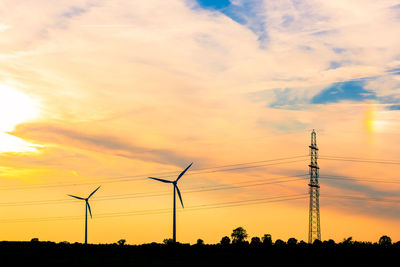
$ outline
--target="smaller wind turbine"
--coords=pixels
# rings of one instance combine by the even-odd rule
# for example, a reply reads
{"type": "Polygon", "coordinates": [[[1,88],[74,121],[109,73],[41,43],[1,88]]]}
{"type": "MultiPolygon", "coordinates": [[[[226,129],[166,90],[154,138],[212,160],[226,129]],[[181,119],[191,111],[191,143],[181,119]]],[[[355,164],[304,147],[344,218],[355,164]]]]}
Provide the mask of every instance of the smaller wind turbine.
{"type": "Polygon", "coordinates": [[[85,244],[87,244],[87,211],[89,210],[90,217],[92,218],[91,208],[90,207],[89,202],[89,198],[102,186],[100,186],[94,190],[87,198],[84,198],[72,195],[67,195],[69,196],[80,200],[84,200],[85,202],[85,244]]]}
{"type": "Polygon", "coordinates": [[[184,207],[180,191],[177,185],[177,183],[179,180],[192,165],[194,163],[191,163],[186,169],[181,172],[181,173],[175,181],[171,181],[158,178],[150,177],[148,177],[148,178],[166,183],[172,183],[173,185],[173,229],[173,241],[175,244],[176,240],[176,192],[177,192],[181,203],[183,208],[185,208],[184,207]]]}

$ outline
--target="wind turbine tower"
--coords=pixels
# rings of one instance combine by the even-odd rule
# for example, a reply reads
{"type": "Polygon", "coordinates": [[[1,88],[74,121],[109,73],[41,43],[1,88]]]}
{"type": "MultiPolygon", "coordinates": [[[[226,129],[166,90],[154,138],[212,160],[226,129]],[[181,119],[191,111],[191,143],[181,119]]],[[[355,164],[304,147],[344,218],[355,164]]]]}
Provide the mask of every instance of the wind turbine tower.
{"type": "Polygon", "coordinates": [[[313,243],[316,239],[321,240],[320,220],[319,203],[319,190],[320,188],[318,179],[319,177],[319,169],[317,160],[318,158],[318,150],[316,138],[316,133],[314,129],[311,134],[311,145],[309,146],[310,150],[310,155],[311,159],[309,167],[310,175],[309,192],[310,196],[309,211],[309,224],[308,243],[313,243]]]}
{"type": "Polygon", "coordinates": [[[84,198],[72,195],[67,195],[69,196],[80,200],[84,200],[85,202],[85,244],[87,244],[87,215],[88,209],[91,219],[92,217],[91,209],[89,203],[89,199],[100,187],[100,186],[94,190],[87,198],[84,198]]]}
{"type": "Polygon", "coordinates": [[[179,180],[192,165],[194,163],[192,163],[184,170],[183,170],[175,181],[166,180],[158,178],[150,177],[148,177],[148,178],[159,181],[165,183],[172,183],[173,185],[173,242],[176,243],[176,193],[178,193],[178,196],[180,200],[182,206],[184,209],[184,207],[180,191],[177,185],[177,183],[179,180]]]}

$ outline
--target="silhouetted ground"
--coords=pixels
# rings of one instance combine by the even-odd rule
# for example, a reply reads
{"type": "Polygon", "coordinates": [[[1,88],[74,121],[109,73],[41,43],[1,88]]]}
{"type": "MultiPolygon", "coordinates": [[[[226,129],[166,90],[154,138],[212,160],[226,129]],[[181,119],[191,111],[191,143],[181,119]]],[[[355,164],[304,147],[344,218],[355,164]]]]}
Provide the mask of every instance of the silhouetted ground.
{"type": "Polygon", "coordinates": [[[122,246],[114,244],[102,245],[89,245],[46,242],[0,242],[0,266],[28,265],[47,266],[81,266],[85,265],[112,266],[124,265],[129,266],[264,266],[334,266],[397,266],[400,253],[400,248],[399,244],[384,246],[369,243],[335,244],[322,243],[314,245],[307,244],[272,246],[231,245],[227,246],[215,245],[188,245],[182,244],[178,245],[150,244],[135,246],[126,245],[122,246]]]}

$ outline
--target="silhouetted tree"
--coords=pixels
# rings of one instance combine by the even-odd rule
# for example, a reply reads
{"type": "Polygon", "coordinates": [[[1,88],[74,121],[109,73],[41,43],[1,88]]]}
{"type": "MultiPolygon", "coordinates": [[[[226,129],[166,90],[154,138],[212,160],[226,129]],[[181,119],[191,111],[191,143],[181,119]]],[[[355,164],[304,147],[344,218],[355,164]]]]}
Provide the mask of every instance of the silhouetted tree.
{"type": "Polygon", "coordinates": [[[298,243],[298,247],[306,247],[309,245],[304,241],[302,240],[298,243]]]}
{"type": "Polygon", "coordinates": [[[221,239],[220,244],[224,246],[228,246],[229,245],[231,241],[229,237],[227,236],[225,236],[221,239]]]}
{"type": "Polygon", "coordinates": [[[264,236],[262,238],[262,242],[264,246],[272,246],[272,238],[270,234],[264,234],[264,236]]]}
{"type": "Polygon", "coordinates": [[[289,238],[287,242],[288,245],[292,247],[296,246],[298,241],[297,239],[293,238],[289,238]]]}
{"type": "Polygon", "coordinates": [[[246,230],[244,228],[240,227],[234,229],[231,235],[232,239],[232,243],[236,244],[237,243],[244,243],[245,239],[247,239],[248,235],[246,230]]]}
{"type": "Polygon", "coordinates": [[[327,241],[323,241],[324,246],[329,247],[335,247],[336,244],[334,240],[330,239],[327,241]]]}
{"type": "Polygon", "coordinates": [[[319,247],[322,246],[322,241],[318,239],[315,239],[313,243],[314,248],[315,247],[319,247]]]}
{"type": "Polygon", "coordinates": [[[286,244],[283,240],[279,239],[278,238],[275,242],[274,246],[278,247],[282,247],[286,245],[286,244]]]}
{"type": "Polygon", "coordinates": [[[202,239],[198,239],[196,245],[197,245],[199,246],[204,245],[204,241],[202,239]]]}
{"type": "Polygon", "coordinates": [[[37,238],[33,238],[32,237],[31,242],[39,242],[39,239],[37,238]]]}
{"type": "Polygon", "coordinates": [[[391,245],[392,243],[392,242],[391,238],[385,235],[383,236],[379,239],[379,245],[382,246],[387,247],[391,245]]]}
{"type": "Polygon", "coordinates": [[[342,243],[346,245],[349,245],[353,243],[352,238],[353,237],[347,237],[349,238],[345,238],[342,243]]]}
{"type": "Polygon", "coordinates": [[[119,243],[117,244],[121,246],[125,245],[126,241],[125,239],[121,239],[116,243],[119,243]]]}
{"type": "Polygon", "coordinates": [[[257,247],[261,246],[262,244],[262,243],[259,237],[252,237],[250,245],[257,247]]]}

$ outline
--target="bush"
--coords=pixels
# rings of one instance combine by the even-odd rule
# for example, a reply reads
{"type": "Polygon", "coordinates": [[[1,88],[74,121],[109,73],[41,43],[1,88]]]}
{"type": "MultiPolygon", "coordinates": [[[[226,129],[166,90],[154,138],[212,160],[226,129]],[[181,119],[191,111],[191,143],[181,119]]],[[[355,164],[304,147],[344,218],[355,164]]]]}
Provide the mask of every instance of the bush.
{"type": "Polygon", "coordinates": [[[204,245],[204,241],[202,239],[198,239],[196,243],[196,245],[200,246],[204,245]]]}
{"type": "Polygon", "coordinates": [[[292,247],[297,245],[298,240],[294,238],[289,238],[287,242],[287,243],[290,247],[291,245],[292,247]]]}
{"type": "Polygon", "coordinates": [[[126,241],[125,239],[121,239],[116,243],[119,243],[117,244],[121,246],[125,245],[126,241]]]}
{"type": "Polygon", "coordinates": [[[277,247],[284,247],[286,244],[283,240],[279,239],[277,241],[276,239],[274,246],[277,247]]]}
{"type": "Polygon", "coordinates": [[[379,245],[382,246],[386,247],[391,246],[392,242],[391,238],[385,235],[383,236],[379,239],[379,245]]]}
{"type": "Polygon", "coordinates": [[[263,238],[262,236],[262,241],[264,246],[272,246],[272,238],[270,234],[264,234],[263,238]]]}
{"type": "Polygon", "coordinates": [[[251,243],[251,246],[257,246],[255,247],[261,246],[262,243],[260,238],[258,237],[252,237],[251,241],[250,245],[251,243]]]}
{"type": "Polygon", "coordinates": [[[229,245],[231,241],[229,237],[227,236],[225,236],[221,239],[220,244],[224,246],[228,246],[229,245]]]}

